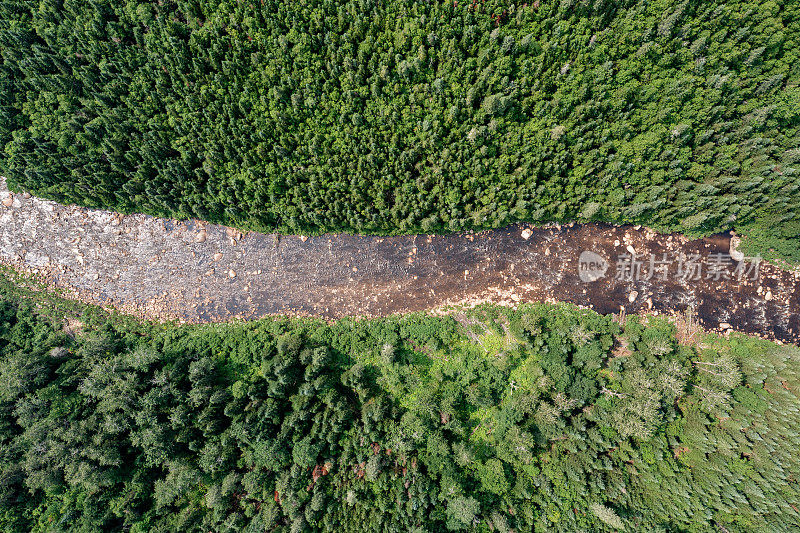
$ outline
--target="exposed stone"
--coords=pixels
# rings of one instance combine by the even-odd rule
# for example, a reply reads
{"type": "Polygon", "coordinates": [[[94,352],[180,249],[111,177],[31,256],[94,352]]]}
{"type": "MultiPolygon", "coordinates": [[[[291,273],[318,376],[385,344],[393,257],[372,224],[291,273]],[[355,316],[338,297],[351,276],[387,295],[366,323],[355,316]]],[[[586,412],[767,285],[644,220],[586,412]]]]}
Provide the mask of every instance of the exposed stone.
{"type": "Polygon", "coordinates": [[[636,290],[629,292],[628,299],[630,303],[631,301],[631,303],[635,301],[639,294],[638,291],[634,291],[636,290]]]}
{"type": "Polygon", "coordinates": [[[532,235],[532,231],[529,229],[527,228],[522,231],[521,236],[523,239],[528,240],[532,235]]]}
{"type": "Polygon", "coordinates": [[[740,262],[745,259],[745,254],[737,249],[740,244],[742,239],[735,235],[731,237],[730,244],[729,253],[731,257],[734,261],[740,262]]]}
{"type": "Polygon", "coordinates": [[[67,349],[63,347],[53,347],[49,352],[49,356],[53,358],[60,359],[65,357],[70,354],[67,349]]]}
{"type": "Polygon", "coordinates": [[[222,259],[223,258],[223,254],[219,252],[218,252],[214,254],[213,259],[214,261],[218,261],[222,259]]]}

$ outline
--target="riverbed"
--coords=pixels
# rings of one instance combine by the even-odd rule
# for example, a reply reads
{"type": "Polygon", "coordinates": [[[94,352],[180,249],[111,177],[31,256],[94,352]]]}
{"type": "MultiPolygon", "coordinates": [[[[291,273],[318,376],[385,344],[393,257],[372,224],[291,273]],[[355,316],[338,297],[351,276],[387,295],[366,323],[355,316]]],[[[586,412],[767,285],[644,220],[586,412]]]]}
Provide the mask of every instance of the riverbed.
{"type": "Polygon", "coordinates": [[[0,261],[34,273],[77,298],[145,317],[196,322],[249,319],[278,314],[305,315],[334,319],[346,316],[376,316],[490,302],[511,305],[533,301],[569,302],[604,313],[675,314],[690,309],[706,329],[733,330],[800,344],[800,275],[753,259],[737,261],[727,233],[693,241],[678,234],[660,234],[642,227],[589,224],[558,225],[536,228],[520,225],[478,233],[382,237],[335,234],[308,237],[250,233],[197,221],[180,221],[67,206],[8,191],[4,180],[0,180],[0,261]]]}

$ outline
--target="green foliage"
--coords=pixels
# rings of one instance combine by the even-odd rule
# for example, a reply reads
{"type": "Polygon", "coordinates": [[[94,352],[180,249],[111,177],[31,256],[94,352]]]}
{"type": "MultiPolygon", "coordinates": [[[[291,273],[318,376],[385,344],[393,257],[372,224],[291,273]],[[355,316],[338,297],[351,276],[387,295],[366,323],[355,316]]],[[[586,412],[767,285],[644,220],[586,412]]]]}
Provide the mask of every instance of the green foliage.
{"type": "Polygon", "coordinates": [[[637,223],[699,235],[734,228],[751,235],[750,250],[798,261],[800,127],[800,8],[797,3],[760,0],[572,2],[311,0],[305,2],[208,0],[185,1],[19,0],[0,3],[0,169],[12,186],[63,202],[178,217],[194,217],[253,229],[298,232],[412,233],[498,227],[516,221],[588,220],[637,223]]]}
{"type": "Polygon", "coordinates": [[[618,322],[572,306],[528,305],[512,310],[487,306],[461,312],[455,318],[418,315],[328,324],[312,320],[275,319],[227,325],[185,326],[145,324],[33,294],[0,277],[0,528],[4,531],[532,531],[792,531],[800,527],[797,447],[800,442],[800,350],[740,336],[704,338],[701,347],[679,346],[672,324],[663,320],[618,322]],[[505,340],[485,349],[488,334],[505,340]]]}

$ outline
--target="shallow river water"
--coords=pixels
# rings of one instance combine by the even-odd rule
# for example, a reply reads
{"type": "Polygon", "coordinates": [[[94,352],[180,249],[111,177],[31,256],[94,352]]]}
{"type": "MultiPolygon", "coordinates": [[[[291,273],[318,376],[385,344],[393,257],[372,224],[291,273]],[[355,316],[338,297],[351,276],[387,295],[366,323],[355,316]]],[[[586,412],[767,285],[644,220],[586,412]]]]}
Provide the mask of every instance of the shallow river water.
{"type": "Polygon", "coordinates": [[[721,235],[694,241],[681,236],[657,234],[645,228],[593,224],[536,228],[519,226],[479,233],[386,237],[339,235],[308,237],[248,233],[195,221],[176,221],[67,206],[11,193],[0,178],[0,261],[40,273],[55,286],[68,289],[81,299],[118,308],[141,316],[179,319],[194,322],[258,317],[273,314],[297,314],[334,318],[351,315],[376,316],[482,302],[510,304],[535,301],[564,301],[595,309],[600,313],[681,312],[691,307],[705,328],[731,329],[800,344],[800,275],[765,263],[735,261],[729,254],[730,236],[721,235]]]}

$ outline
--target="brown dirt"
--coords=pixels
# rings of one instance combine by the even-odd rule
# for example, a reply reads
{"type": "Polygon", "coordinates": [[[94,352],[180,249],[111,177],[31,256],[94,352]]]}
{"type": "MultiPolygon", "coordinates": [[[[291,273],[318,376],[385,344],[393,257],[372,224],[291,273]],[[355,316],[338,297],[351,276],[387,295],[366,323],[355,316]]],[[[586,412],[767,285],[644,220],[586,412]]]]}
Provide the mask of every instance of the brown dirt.
{"type": "Polygon", "coordinates": [[[75,297],[148,318],[173,318],[194,323],[238,318],[250,319],[272,314],[310,315],[331,318],[346,316],[375,316],[485,302],[510,305],[533,301],[567,301],[604,313],[676,313],[692,307],[701,325],[708,329],[722,327],[800,344],[800,272],[791,272],[762,262],[756,280],[733,276],[738,263],[728,257],[719,264],[731,279],[709,279],[710,254],[729,252],[729,234],[694,241],[679,235],[659,235],[645,228],[594,224],[534,228],[515,226],[490,232],[445,235],[384,237],[341,235],[310,237],[250,234],[197,221],[176,221],[67,206],[10,193],[0,178],[0,261],[41,275],[54,286],[67,289],[75,297]],[[614,279],[618,255],[628,253],[628,245],[647,262],[651,254],[674,261],[681,254],[700,253],[703,270],[699,280],[678,279],[674,262],[665,281],[657,274],[650,279],[630,280],[614,279]],[[587,284],[579,279],[578,258],[584,250],[594,251],[610,263],[605,277],[587,284]]]}

